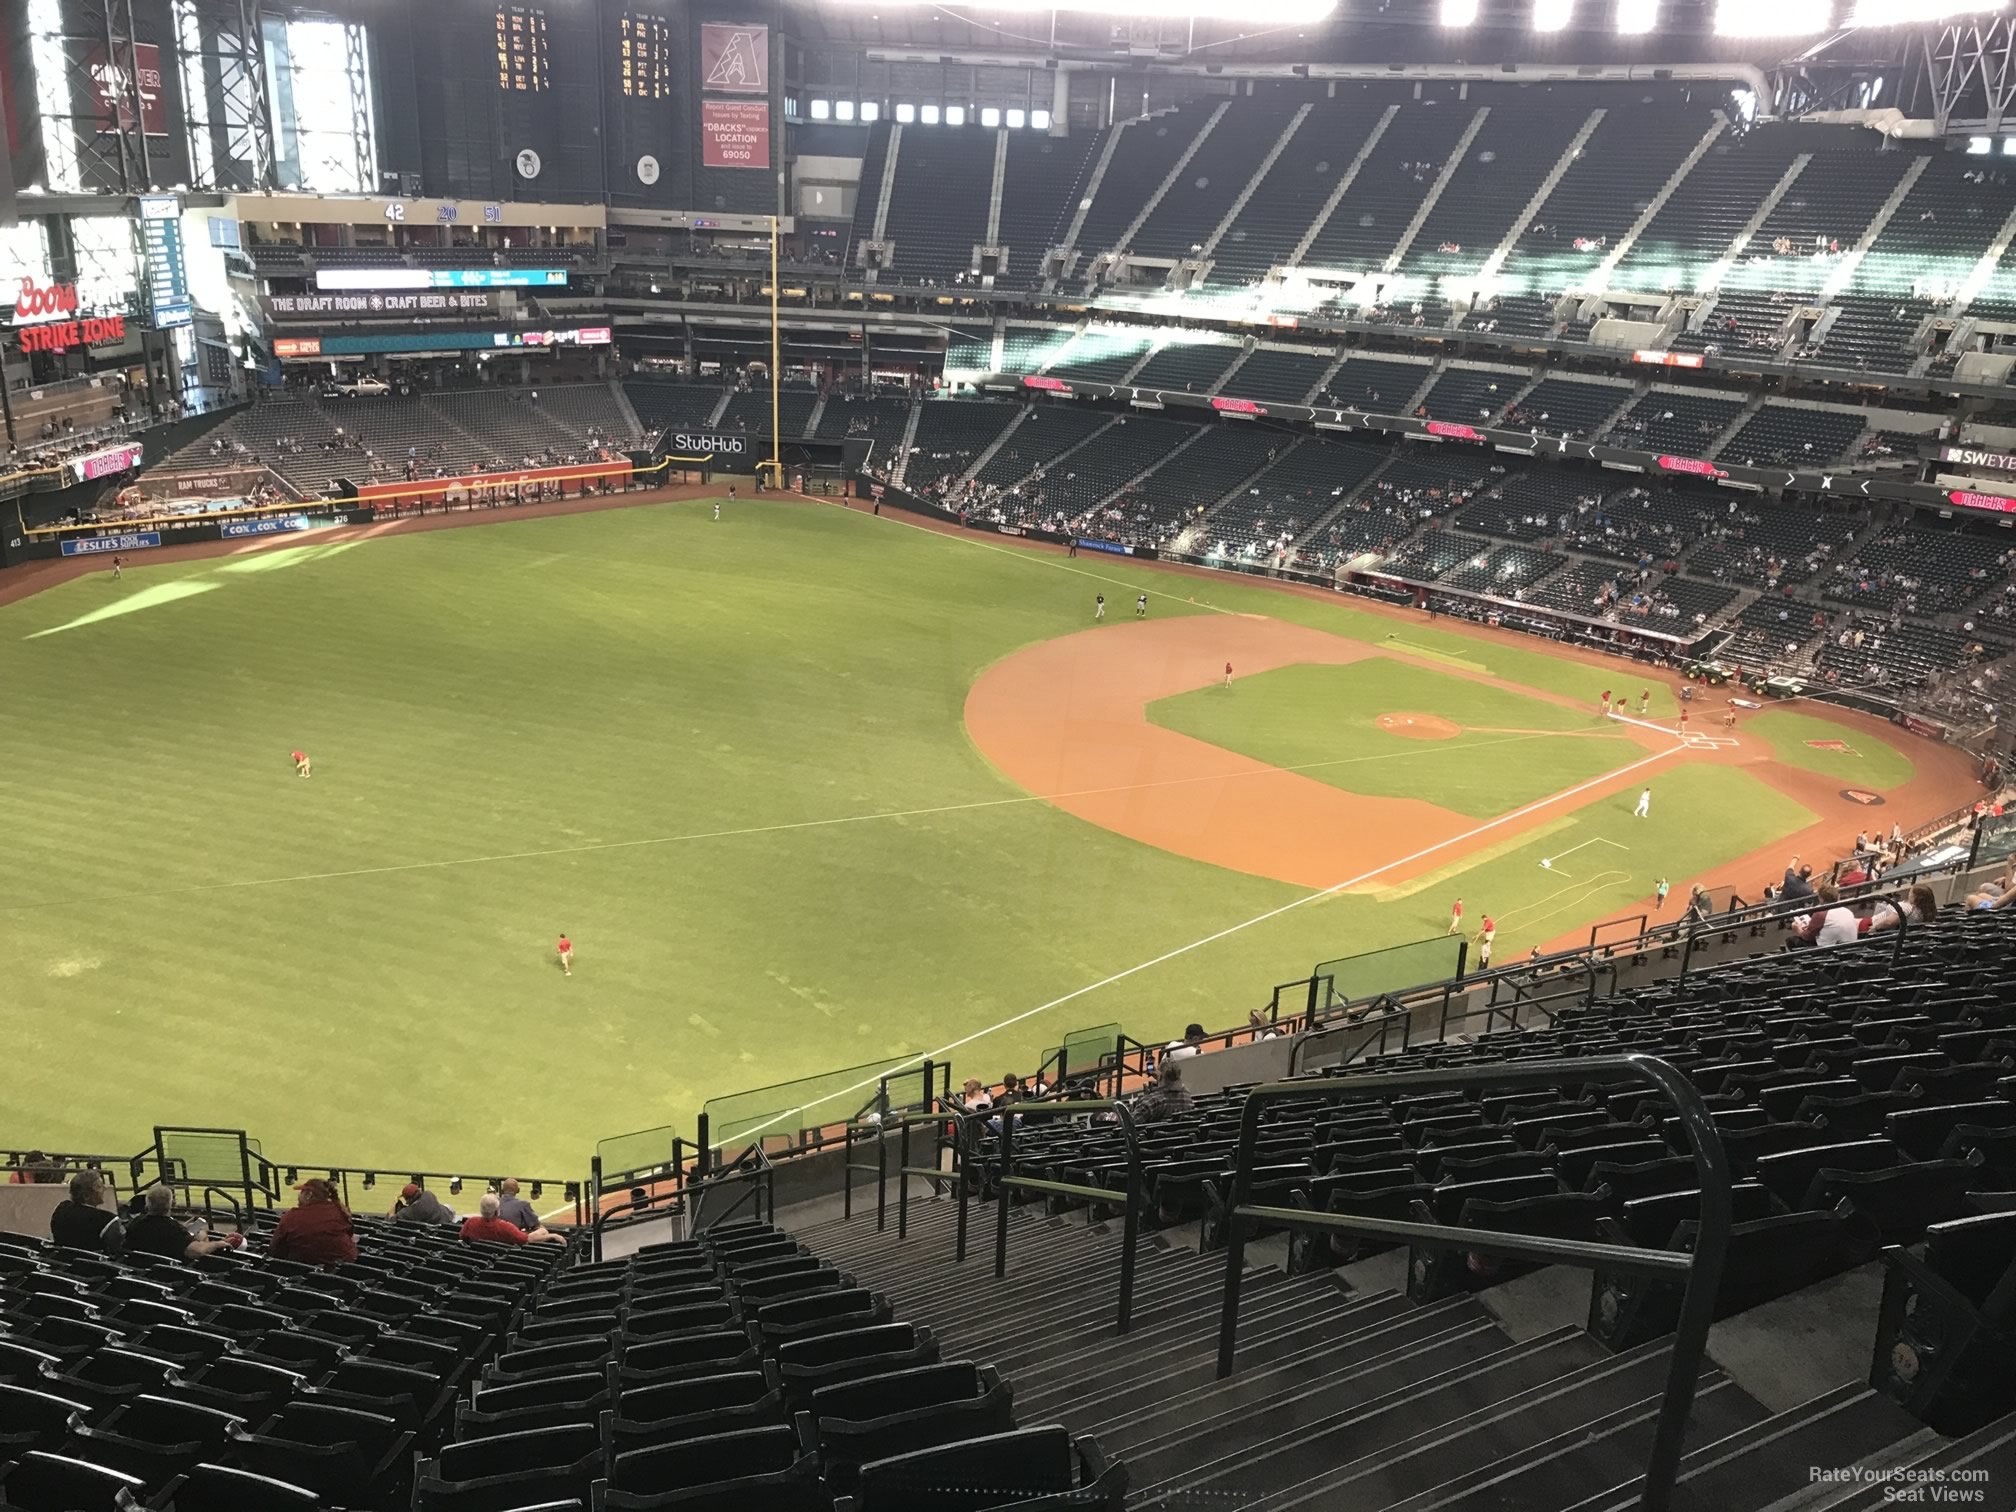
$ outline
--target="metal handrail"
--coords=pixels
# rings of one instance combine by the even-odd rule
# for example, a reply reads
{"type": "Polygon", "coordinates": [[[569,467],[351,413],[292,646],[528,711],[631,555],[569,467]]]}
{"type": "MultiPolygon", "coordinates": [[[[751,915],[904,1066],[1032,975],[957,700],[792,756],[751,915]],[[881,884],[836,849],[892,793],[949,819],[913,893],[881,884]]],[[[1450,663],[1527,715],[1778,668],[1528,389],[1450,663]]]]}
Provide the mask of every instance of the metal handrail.
{"type": "Polygon", "coordinates": [[[700,1203],[710,1190],[731,1184],[747,1184],[752,1190],[742,1194],[717,1223],[723,1221],[754,1195],[757,1203],[756,1216],[760,1219],[764,1212],[763,1197],[767,1189],[769,1215],[775,1215],[774,1166],[759,1142],[748,1147],[732,1161],[712,1168],[708,1174],[677,1182],[670,1193],[647,1193],[598,1210],[591,1223],[590,1258],[599,1262],[603,1257],[603,1236],[606,1230],[656,1208],[676,1209],[683,1204],[690,1221],[698,1217],[700,1203]],[[754,1156],[753,1167],[744,1163],[754,1156]]]}
{"type": "MultiPolygon", "coordinates": [[[[997,1199],[995,1277],[1006,1277],[1010,1197],[1015,1190],[1074,1197],[1113,1206],[1116,1195],[1111,1189],[1014,1175],[1013,1141],[1015,1125],[1024,1117],[1085,1116],[1104,1112],[1116,1116],[1127,1156],[1128,1180],[1122,1203],[1124,1208],[1123,1237],[1116,1331],[1123,1334],[1130,1332],[1144,1174],[1132,1111],[1125,1102],[1117,1099],[1045,1103],[1014,1104],[964,1115],[970,1121],[999,1116],[1002,1125],[996,1148],[1001,1169],[996,1177],[997,1199]]],[[[971,1150],[978,1154],[977,1138],[971,1150]]]]}
{"type": "Polygon", "coordinates": [[[1227,1216],[1226,1267],[1216,1370],[1221,1379],[1233,1373],[1247,1229],[1260,1221],[1292,1229],[1328,1231],[1515,1259],[1564,1264],[1686,1284],[1662,1402],[1640,1502],[1643,1512],[1667,1512],[1729,1244],[1733,1210],[1728,1166],[1717,1131],[1697,1089],[1677,1068],[1659,1057],[1628,1053],[1575,1060],[1506,1063],[1329,1080],[1271,1083],[1252,1088],[1245,1102],[1227,1216]],[[1692,1254],[1411,1221],[1377,1219],[1250,1203],[1261,1109],[1285,1099],[1343,1101],[1405,1093],[1567,1082],[1617,1082],[1645,1080],[1670,1098],[1692,1145],[1701,1197],[1700,1228],[1692,1254]]]}

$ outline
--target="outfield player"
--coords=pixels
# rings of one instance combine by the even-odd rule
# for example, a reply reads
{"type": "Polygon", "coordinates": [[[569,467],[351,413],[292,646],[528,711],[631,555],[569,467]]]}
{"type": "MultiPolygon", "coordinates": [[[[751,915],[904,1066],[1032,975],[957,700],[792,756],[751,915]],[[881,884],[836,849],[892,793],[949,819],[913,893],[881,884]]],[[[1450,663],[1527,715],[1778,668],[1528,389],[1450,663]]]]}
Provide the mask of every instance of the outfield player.
{"type": "Polygon", "coordinates": [[[1445,936],[1459,934],[1462,928],[1463,910],[1463,900],[1459,897],[1454,901],[1448,928],[1445,932],[1445,936]]]}
{"type": "Polygon", "coordinates": [[[1638,708],[1639,716],[1646,716],[1649,712],[1650,696],[1649,689],[1641,690],[1638,708]]]}
{"type": "Polygon", "coordinates": [[[557,948],[558,960],[564,975],[571,977],[571,960],[573,948],[571,941],[564,931],[558,937],[557,948]]]}
{"type": "Polygon", "coordinates": [[[1105,601],[1103,593],[1095,596],[1095,622],[1103,621],[1105,614],[1105,601]]]}
{"type": "Polygon", "coordinates": [[[112,560],[112,575],[115,581],[121,580],[123,576],[123,563],[120,556],[115,555],[112,560]]]}
{"type": "Polygon", "coordinates": [[[1611,711],[1612,691],[1606,688],[1601,695],[1601,712],[1607,718],[1611,711]]]}
{"type": "Polygon", "coordinates": [[[1641,818],[1649,817],[1649,809],[1651,794],[1649,786],[1643,789],[1634,809],[1634,817],[1641,818]]]}
{"type": "Polygon", "coordinates": [[[294,767],[300,777],[306,779],[311,776],[311,761],[309,755],[303,751],[297,749],[292,752],[291,756],[294,767]]]}
{"type": "Polygon", "coordinates": [[[721,502],[717,499],[713,505],[713,519],[717,521],[721,518],[721,502]]]}
{"type": "Polygon", "coordinates": [[[1224,675],[1224,686],[1228,688],[1231,687],[1233,679],[1233,664],[1229,661],[1225,664],[1224,675]]]}
{"type": "Polygon", "coordinates": [[[1145,592],[1138,595],[1137,600],[1136,614],[1137,618],[1145,618],[1148,611],[1148,597],[1145,592]]]}

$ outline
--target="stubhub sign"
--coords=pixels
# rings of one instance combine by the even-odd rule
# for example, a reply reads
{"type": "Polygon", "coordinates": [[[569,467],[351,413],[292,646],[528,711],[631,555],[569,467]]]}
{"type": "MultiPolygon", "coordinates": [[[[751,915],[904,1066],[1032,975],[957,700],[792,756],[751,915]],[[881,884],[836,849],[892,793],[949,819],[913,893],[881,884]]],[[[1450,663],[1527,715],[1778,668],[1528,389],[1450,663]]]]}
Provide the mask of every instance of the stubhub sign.
{"type": "Polygon", "coordinates": [[[715,469],[742,472],[753,472],[759,459],[761,439],[747,434],[704,431],[687,431],[668,434],[665,439],[666,454],[674,460],[707,460],[715,469]]]}

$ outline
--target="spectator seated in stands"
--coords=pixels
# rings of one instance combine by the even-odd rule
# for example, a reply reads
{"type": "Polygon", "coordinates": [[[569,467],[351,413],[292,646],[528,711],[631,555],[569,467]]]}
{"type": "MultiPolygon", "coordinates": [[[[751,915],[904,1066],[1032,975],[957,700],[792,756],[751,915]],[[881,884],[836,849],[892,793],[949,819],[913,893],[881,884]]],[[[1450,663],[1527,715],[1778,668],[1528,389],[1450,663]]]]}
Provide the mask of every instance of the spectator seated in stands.
{"type": "Polygon", "coordinates": [[[986,1111],[992,1108],[993,1100],[979,1079],[970,1077],[965,1079],[957,1106],[962,1110],[968,1112],[986,1111]]]}
{"type": "Polygon", "coordinates": [[[119,1253],[124,1237],[124,1228],[114,1210],[105,1203],[105,1187],[102,1175],[93,1169],[74,1174],[69,1183],[69,1197],[52,1211],[50,1225],[52,1239],[58,1246],[109,1253],[119,1253]]]}
{"type": "Polygon", "coordinates": [[[1165,1062],[1190,1058],[1202,1053],[1202,1045],[1206,1032],[1200,1023],[1187,1024],[1183,1040],[1169,1042],[1162,1058],[1165,1062]]]}
{"type": "MultiPolygon", "coordinates": [[[[1920,884],[1909,889],[1902,911],[1908,918],[1912,927],[1931,924],[1936,920],[1938,906],[1936,896],[1930,887],[1920,884]]],[[[1895,902],[1885,902],[1878,906],[1864,926],[1865,933],[1897,928],[1900,921],[1900,910],[1895,902]]]]}
{"type": "Polygon", "coordinates": [[[529,1201],[520,1195],[520,1185],[516,1178],[505,1178],[498,1187],[500,1202],[498,1215],[530,1235],[543,1228],[540,1218],[529,1201]]]}
{"type": "Polygon", "coordinates": [[[417,1223],[452,1223],[458,1221],[457,1215],[437,1197],[417,1183],[407,1183],[391,1209],[391,1216],[398,1221],[417,1223]]]}
{"type": "MultiPolygon", "coordinates": [[[[1967,899],[1967,908],[1971,911],[1992,911],[2016,906],[2016,867],[2012,867],[1993,883],[1970,894],[1967,899]]],[[[75,1192],[75,1184],[73,1180],[73,1197],[75,1192]]]]}
{"type": "Polygon", "coordinates": [[[1182,1083],[1182,1067],[1173,1054],[1164,1058],[1158,1070],[1155,1084],[1136,1098],[1130,1108],[1136,1123],[1152,1122],[1181,1115],[1190,1111],[1193,1105],[1193,1098],[1182,1083]]]}
{"type": "Polygon", "coordinates": [[[328,1268],[353,1262],[358,1258],[357,1241],[350,1214],[339,1199],[335,1183],[323,1178],[310,1178],[297,1187],[297,1206],[285,1213],[274,1230],[267,1249],[270,1257],[328,1268]]]}
{"type": "Polygon", "coordinates": [[[500,1217],[501,1198],[495,1193],[484,1193],[479,1204],[479,1216],[463,1220],[460,1237],[467,1241],[520,1245],[532,1242],[561,1242],[561,1236],[541,1227],[531,1233],[500,1217]]]}
{"type": "Polygon", "coordinates": [[[1823,947],[1852,943],[1859,937],[1860,923],[1852,911],[1841,904],[1839,890],[1833,883],[1823,881],[1813,890],[1817,909],[1804,917],[1797,930],[1797,938],[1808,944],[1823,947]]]}
{"type": "Polygon", "coordinates": [[[23,1156],[19,1167],[9,1174],[9,1184],[60,1184],[63,1179],[64,1166],[60,1159],[54,1158],[39,1150],[31,1150],[23,1156]]]}
{"type": "Polygon", "coordinates": [[[1811,882],[1812,867],[1799,865],[1799,858],[1795,855],[1786,867],[1777,896],[1783,901],[1794,901],[1815,896],[1815,890],[1811,882]]]}
{"type": "Polygon", "coordinates": [[[123,1253],[161,1255],[171,1259],[190,1259],[236,1247],[244,1242],[236,1235],[211,1239],[194,1237],[188,1227],[174,1216],[174,1192],[166,1186],[157,1185],[148,1189],[144,1198],[144,1214],[127,1225],[123,1243],[123,1253]]]}

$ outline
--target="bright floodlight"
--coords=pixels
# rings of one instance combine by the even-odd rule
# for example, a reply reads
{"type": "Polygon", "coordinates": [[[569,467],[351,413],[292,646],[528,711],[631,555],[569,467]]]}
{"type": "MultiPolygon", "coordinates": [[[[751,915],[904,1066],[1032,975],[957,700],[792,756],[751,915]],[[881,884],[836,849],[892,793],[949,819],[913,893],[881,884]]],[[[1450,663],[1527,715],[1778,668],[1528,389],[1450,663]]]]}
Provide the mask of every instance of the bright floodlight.
{"type": "Polygon", "coordinates": [[[1847,25],[1862,28],[1933,23],[1958,16],[1999,12],[2005,9],[2006,0],[1856,0],[1847,25]]]}
{"type": "MultiPolygon", "coordinates": [[[[1233,20],[1256,25],[1307,24],[1325,19],[1337,9],[1337,0],[984,0],[975,8],[985,12],[1015,12],[1028,13],[1071,12],[1159,20],[1210,19],[1233,20]]],[[[938,8],[942,0],[827,0],[832,4],[857,8],[938,8]]]]}
{"type": "Polygon", "coordinates": [[[1476,20],[1479,9],[1479,0],[1440,0],[1439,19],[1444,27],[1466,27],[1476,20]]]}
{"type": "Polygon", "coordinates": [[[1717,0],[1714,29],[1716,35],[1728,37],[1765,37],[1811,35],[1827,30],[1832,21],[1833,0],[1774,0],[1770,5],[1759,4],[1757,0],[1717,0]]]}
{"type": "Polygon", "coordinates": [[[1615,15],[1615,29],[1619,35],[1644,35],[1650,33],[1657,23],[1658,13],[1657,0],[1617,0],[1615,15]]]}
{"type": "Polygon", "coordinates": [[[1533,28],[1536,32],[1547,33],[1558,32],[1565,29],[1571,20],[1573,11],[1573,0],[1535,0],[1533,12],[1533,28]]]}

